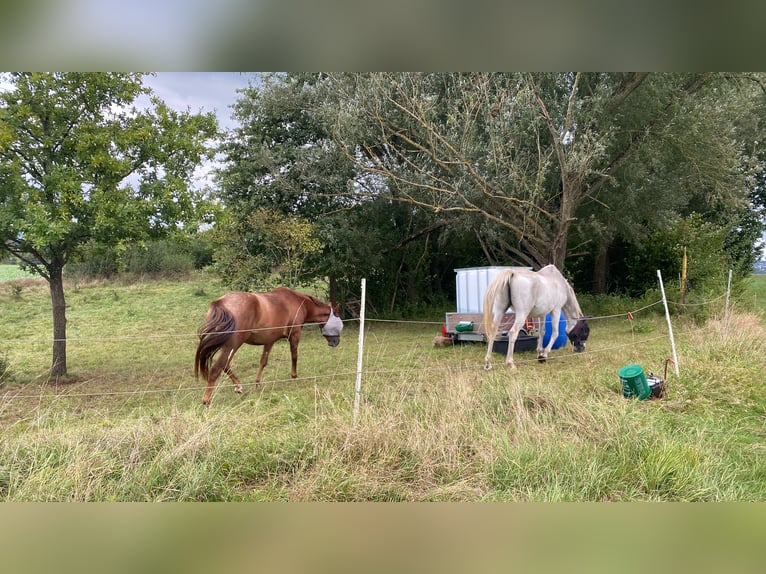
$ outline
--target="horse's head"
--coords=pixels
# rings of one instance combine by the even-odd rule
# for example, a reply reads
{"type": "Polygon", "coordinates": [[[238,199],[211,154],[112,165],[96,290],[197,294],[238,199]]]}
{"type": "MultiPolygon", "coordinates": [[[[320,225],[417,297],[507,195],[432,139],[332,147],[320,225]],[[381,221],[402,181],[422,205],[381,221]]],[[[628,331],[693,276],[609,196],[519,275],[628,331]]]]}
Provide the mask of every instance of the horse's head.
{"type": "Polygon", "coordinates": [[[590,329],[586,321],[586,316],[578,318],[574,327],[569,332],[567,336],[572,343],[575,352],[581,352],[585,351],[585,342],[588,338],[590,331],[590,329]]]}
{"type": "Polygon", "coordinates": [[[340,339],[340,335],[343,329],[343,322],[335,313],[331,304],[330,309],[330,313],[328,319],[325,323],[320,325],[322,335],[324,336],[327,341],[329,346],[332,347],[338,346],[340,339]]]}

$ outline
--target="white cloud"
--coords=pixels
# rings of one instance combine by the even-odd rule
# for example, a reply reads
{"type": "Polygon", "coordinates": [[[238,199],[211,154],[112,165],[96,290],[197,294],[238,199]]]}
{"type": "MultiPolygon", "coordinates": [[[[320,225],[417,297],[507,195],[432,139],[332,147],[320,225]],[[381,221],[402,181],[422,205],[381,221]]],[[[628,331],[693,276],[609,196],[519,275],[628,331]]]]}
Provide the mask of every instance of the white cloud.
{"type": "Polygon", "coordinates": [[[240,72],[160,72],[155,75],[144,77],[144,83],[152,89],[158,97],[174,110],[183,111],[189,109],[192,113],[203,112],[215,112],[222,129],[232,129],[236,124],[231,118],[231,107],[240,95],[236,90],[248,87],[249,82],[255,82],[257,77],[254,73],[240,72]]]}
{"type": "MultiPolygon", "coordinates": [[[[160,72],[153,76],[145,76],[144,83],[171,108],[178,111],[188,110],[192,113],[215,112],[221,130],[232,130],[237,124],[231,117],[232,111],[231,107],[240,96],[237,90],[245,88],[252,82],[256,82],[257,77],[254,73],[238,72],[160,72]]],[[[199,187],[212,186],[212,172],[216,166],[215,162],[206,162],[195,171],[193,185],[199,187]]],[[[137,106],[148,105],[148,100],[142,98],[137,102],[137,106]]]]}

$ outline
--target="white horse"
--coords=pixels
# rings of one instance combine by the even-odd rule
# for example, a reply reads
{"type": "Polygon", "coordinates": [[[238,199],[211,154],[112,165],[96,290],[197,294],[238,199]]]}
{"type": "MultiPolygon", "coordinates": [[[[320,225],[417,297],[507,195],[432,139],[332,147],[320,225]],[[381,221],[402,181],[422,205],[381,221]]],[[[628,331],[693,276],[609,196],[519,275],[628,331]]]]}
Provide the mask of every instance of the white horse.
{"type": "Polygon", "coordinates": [[[560,314],[563,309],[566,320],[566,333],[576,352],[584,351],[589,329],[572,288],[557,268],[553,265],[549,265],[536,272],[522,268],[503,270],[493,277],[486,290],[484,297],[484,329],[488,344],[485,360],[485,370],[491,370],[490,357],[501,319],[510,306],[515,314],[515,320],[508,333],[508,346],[506,362],[509,367],[515,370],[513,355],[514,346],[520,330],[528,317],[543,317],[550,312],[552,319],[551,324],[552,332],[548,345],[543,349],[541,336],[538,340],[538,360],[544,363],[558,335],[560,314]]]}

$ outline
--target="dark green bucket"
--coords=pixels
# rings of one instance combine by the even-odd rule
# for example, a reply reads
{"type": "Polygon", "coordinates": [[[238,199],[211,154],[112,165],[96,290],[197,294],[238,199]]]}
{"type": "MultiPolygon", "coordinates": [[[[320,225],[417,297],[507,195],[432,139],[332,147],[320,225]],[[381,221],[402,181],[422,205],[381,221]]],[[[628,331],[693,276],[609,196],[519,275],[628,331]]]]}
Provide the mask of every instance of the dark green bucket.
{"type": "Polygon", "coordinates": [[[458,332],[468,332],[473,331],[473,322],[465,321],[461,321],[456,324],[455,329],[458,332]]]}
{"type": "Polygon", "coordinates": [[[641,400],[646,400],[651,394],[651,390],[648,384],[646,376],[642,367],[634,364],[622,367],[618,372],[622,388],[622,393],[625,398],[637,397],[641,400]]]}

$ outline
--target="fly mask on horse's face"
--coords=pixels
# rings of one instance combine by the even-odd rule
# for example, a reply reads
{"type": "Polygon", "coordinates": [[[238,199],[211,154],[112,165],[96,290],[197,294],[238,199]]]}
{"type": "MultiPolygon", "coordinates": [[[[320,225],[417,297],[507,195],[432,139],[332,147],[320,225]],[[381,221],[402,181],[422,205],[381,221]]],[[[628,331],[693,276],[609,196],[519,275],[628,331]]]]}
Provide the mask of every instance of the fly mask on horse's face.
{"type": "Polygon", "coordinates": [[[577,318],[577,321],[575,325],[568,334],[568,338],[572,343],[575,352],[581,352],[585,351],[585,342],[588,338],[590,331],[590,329],[586,321],[586,317],[577,318]]]}
{"type": "Polygon", "coordinates": [[[325,324],[321,326],[321,333],[326,339],[329,346],[333,347],[338,346],[340,339],[340,335],[343,329],[343,322],[339,317],[335,315],[331,305],[329,318],[325,324]]]}

